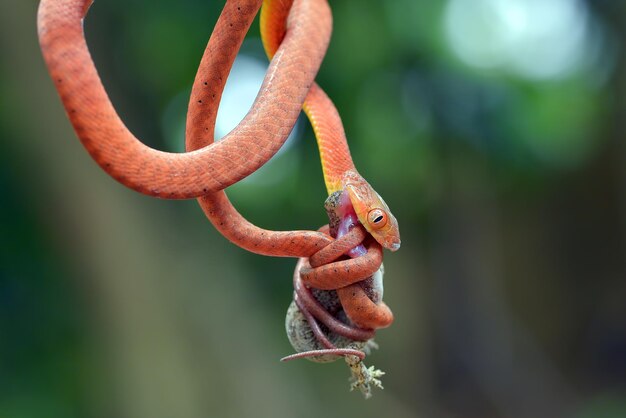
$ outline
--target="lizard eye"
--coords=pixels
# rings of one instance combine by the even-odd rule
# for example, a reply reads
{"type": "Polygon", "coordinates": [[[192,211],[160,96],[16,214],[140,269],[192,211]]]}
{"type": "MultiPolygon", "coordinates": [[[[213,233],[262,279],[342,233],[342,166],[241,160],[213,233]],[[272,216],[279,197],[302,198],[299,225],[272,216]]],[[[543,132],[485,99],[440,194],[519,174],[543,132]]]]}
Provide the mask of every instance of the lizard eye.
{"type": "Polygon", "coordinates": [[[377,208],[378,209],[373,209],[369,211],[367,219],[370,226],[374,229],[379,229],[385,226],[387,223],[388,218],[386,213],[382,210],[377,208]]]}

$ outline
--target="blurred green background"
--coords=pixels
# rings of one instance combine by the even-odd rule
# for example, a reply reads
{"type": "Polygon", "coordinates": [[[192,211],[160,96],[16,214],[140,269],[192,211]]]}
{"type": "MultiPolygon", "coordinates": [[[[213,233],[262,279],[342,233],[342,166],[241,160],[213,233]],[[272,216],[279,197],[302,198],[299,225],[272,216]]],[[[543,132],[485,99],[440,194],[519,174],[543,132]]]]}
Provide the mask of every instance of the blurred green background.
{"type": "MultiPolygon", "coordinates": [[[[281,364],[277,359],[293,352],[284,334],[284,315],[292,295],[291,276],[295,260],[258,257],[230,244],[205,220],[195,201],[163,201],[136,194],[112,180],[90,159],[76,139],[43,64],[36,38],[36,0],[1,0],[0,11],[0,417],[385,417],[626,417],[626,50],[626,2],[618,0],[333,0],[334,36],[318,80],[335,101],[343,118],[357,167],[385,198],[401,224],[403,249],[386,257],[386,301],[395,312],[396,323],[376,336],[381,348],[366,361],[385,370],[384,389],[367,402],[347,388],[348,369],[340,362],[324,366],[304,361],[281,364]]],[[[186,102],[197,64],[223,2],[195,0],[99,0],[85,21],[89,45],[111,98],[130,129],[152,147],[181,151],[186,102]]],[[[326,222],[322,205],[325,195],[316,148],[308,122],[301,120],[288,147],[258,174],[228,192],[238,208],[255,223],[271,229],[313,229],[326,222]]],[[[255,23],[236,64],[217,130],[224,134],[242,113],[266,64],[255,23]]]]}

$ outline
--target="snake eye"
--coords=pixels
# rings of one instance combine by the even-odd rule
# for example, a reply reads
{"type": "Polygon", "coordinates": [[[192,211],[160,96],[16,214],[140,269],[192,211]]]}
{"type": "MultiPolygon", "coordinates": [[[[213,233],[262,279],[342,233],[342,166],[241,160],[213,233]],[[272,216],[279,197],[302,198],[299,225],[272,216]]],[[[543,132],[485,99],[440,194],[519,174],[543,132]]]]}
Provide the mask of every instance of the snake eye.
{"type": "Polygon", "coordinates": [[[387,223],[388,218],[386,212],[380,209],[372,209],[368,214],[368,222],[370,226],[374,229],[379,229],[385,226],[387,223]]]}

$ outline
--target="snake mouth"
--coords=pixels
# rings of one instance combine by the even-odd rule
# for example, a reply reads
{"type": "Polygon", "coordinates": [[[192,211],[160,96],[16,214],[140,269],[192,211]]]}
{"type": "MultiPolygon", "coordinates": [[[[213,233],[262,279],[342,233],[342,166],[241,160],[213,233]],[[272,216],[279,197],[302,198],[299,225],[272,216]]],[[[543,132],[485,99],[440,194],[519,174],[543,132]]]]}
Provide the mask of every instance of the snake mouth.
{"type": "MultiPolygon", "coordinates": [[[[339,200],[336,212],[339,217],[339,222],[337,228],[337,239],[345,235],[356,226],[361,224],[349,196],[350,194],[343,192],[339,200]]],[[[345,254],[352,258],[355,258],[366,254],[367,250],[363,244],[359,244],[345,254]]]]}
{"type": "MultiPolygon", "coordinates": [[[[353,228],[360,223],[357,218],[349,215],[341,219],[338,230],[337,238],[339,238],[346,234],[353,228]]],[[[349,257],[354,258],[365,255],[367,252],[367,250],[363,244],[360,244],[355,247],[351,249],[346,253],[349,257]]]]}

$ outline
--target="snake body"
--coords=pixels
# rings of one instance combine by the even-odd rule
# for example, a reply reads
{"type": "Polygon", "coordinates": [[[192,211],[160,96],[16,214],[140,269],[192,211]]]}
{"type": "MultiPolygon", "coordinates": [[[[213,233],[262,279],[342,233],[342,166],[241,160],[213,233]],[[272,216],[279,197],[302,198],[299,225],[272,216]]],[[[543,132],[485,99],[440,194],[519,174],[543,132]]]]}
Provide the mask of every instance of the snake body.
{"type": "MultiPolygon", "coordinates": [[[[314,81],[330,39],[332,17],[326,0],[227,0],[203,56],[193,85],[187,118],[186,153],[175,154],[152,149],[141,142],[128,130],[114,109],[101,82],[86,45],[82,24],[92,0],[42,0],[38,11],[38,29],[42,53],[69,119],[86,150],[107,173],[127,187],[152,196],[171,199],[197,198],[207,217],[226,238],[242,248],[263,255],[301,257],[299,274],[304,285],[321,289],[336,289],[346,312],[357,328],[333,324],[344,335],[365,338],[373,335],[371,330],[389,325],[393,317],[384,303],[375,304],[357,283],[377,271],[382,261],[382,246],[394,250],[400,246],[397,222],[382,199],[355,170],[339,115],[331,101],[314,81]],[[329,194],[343,190],[350,198],[349,213],[357,218],[348,237],[335,239],[327,231],[269,231],[253,225],[237,212],[222,190],[249,175],[270,159],[284,143],[303,107],[310,120],[318,141],[326,187],[329,194]],[[261,25],[264,44],[271,61],[261,89],[250,111],[236,128],[217,143],[213,139],[217,109],[229,71],[245,35],[263,2],[261,25]],[[337,261],[345,252],[364,241],[367,235],[363,227],[377,240],[365,241],[366,253],[358,258],[337,261]],[[383,213],[385,226],[377,225],[383,213]]],[[[318,310],[315,318],[330,326],[331,320],[318,310]]],[[[305,304],[314,301],[304,298],[305,304]]]]}

